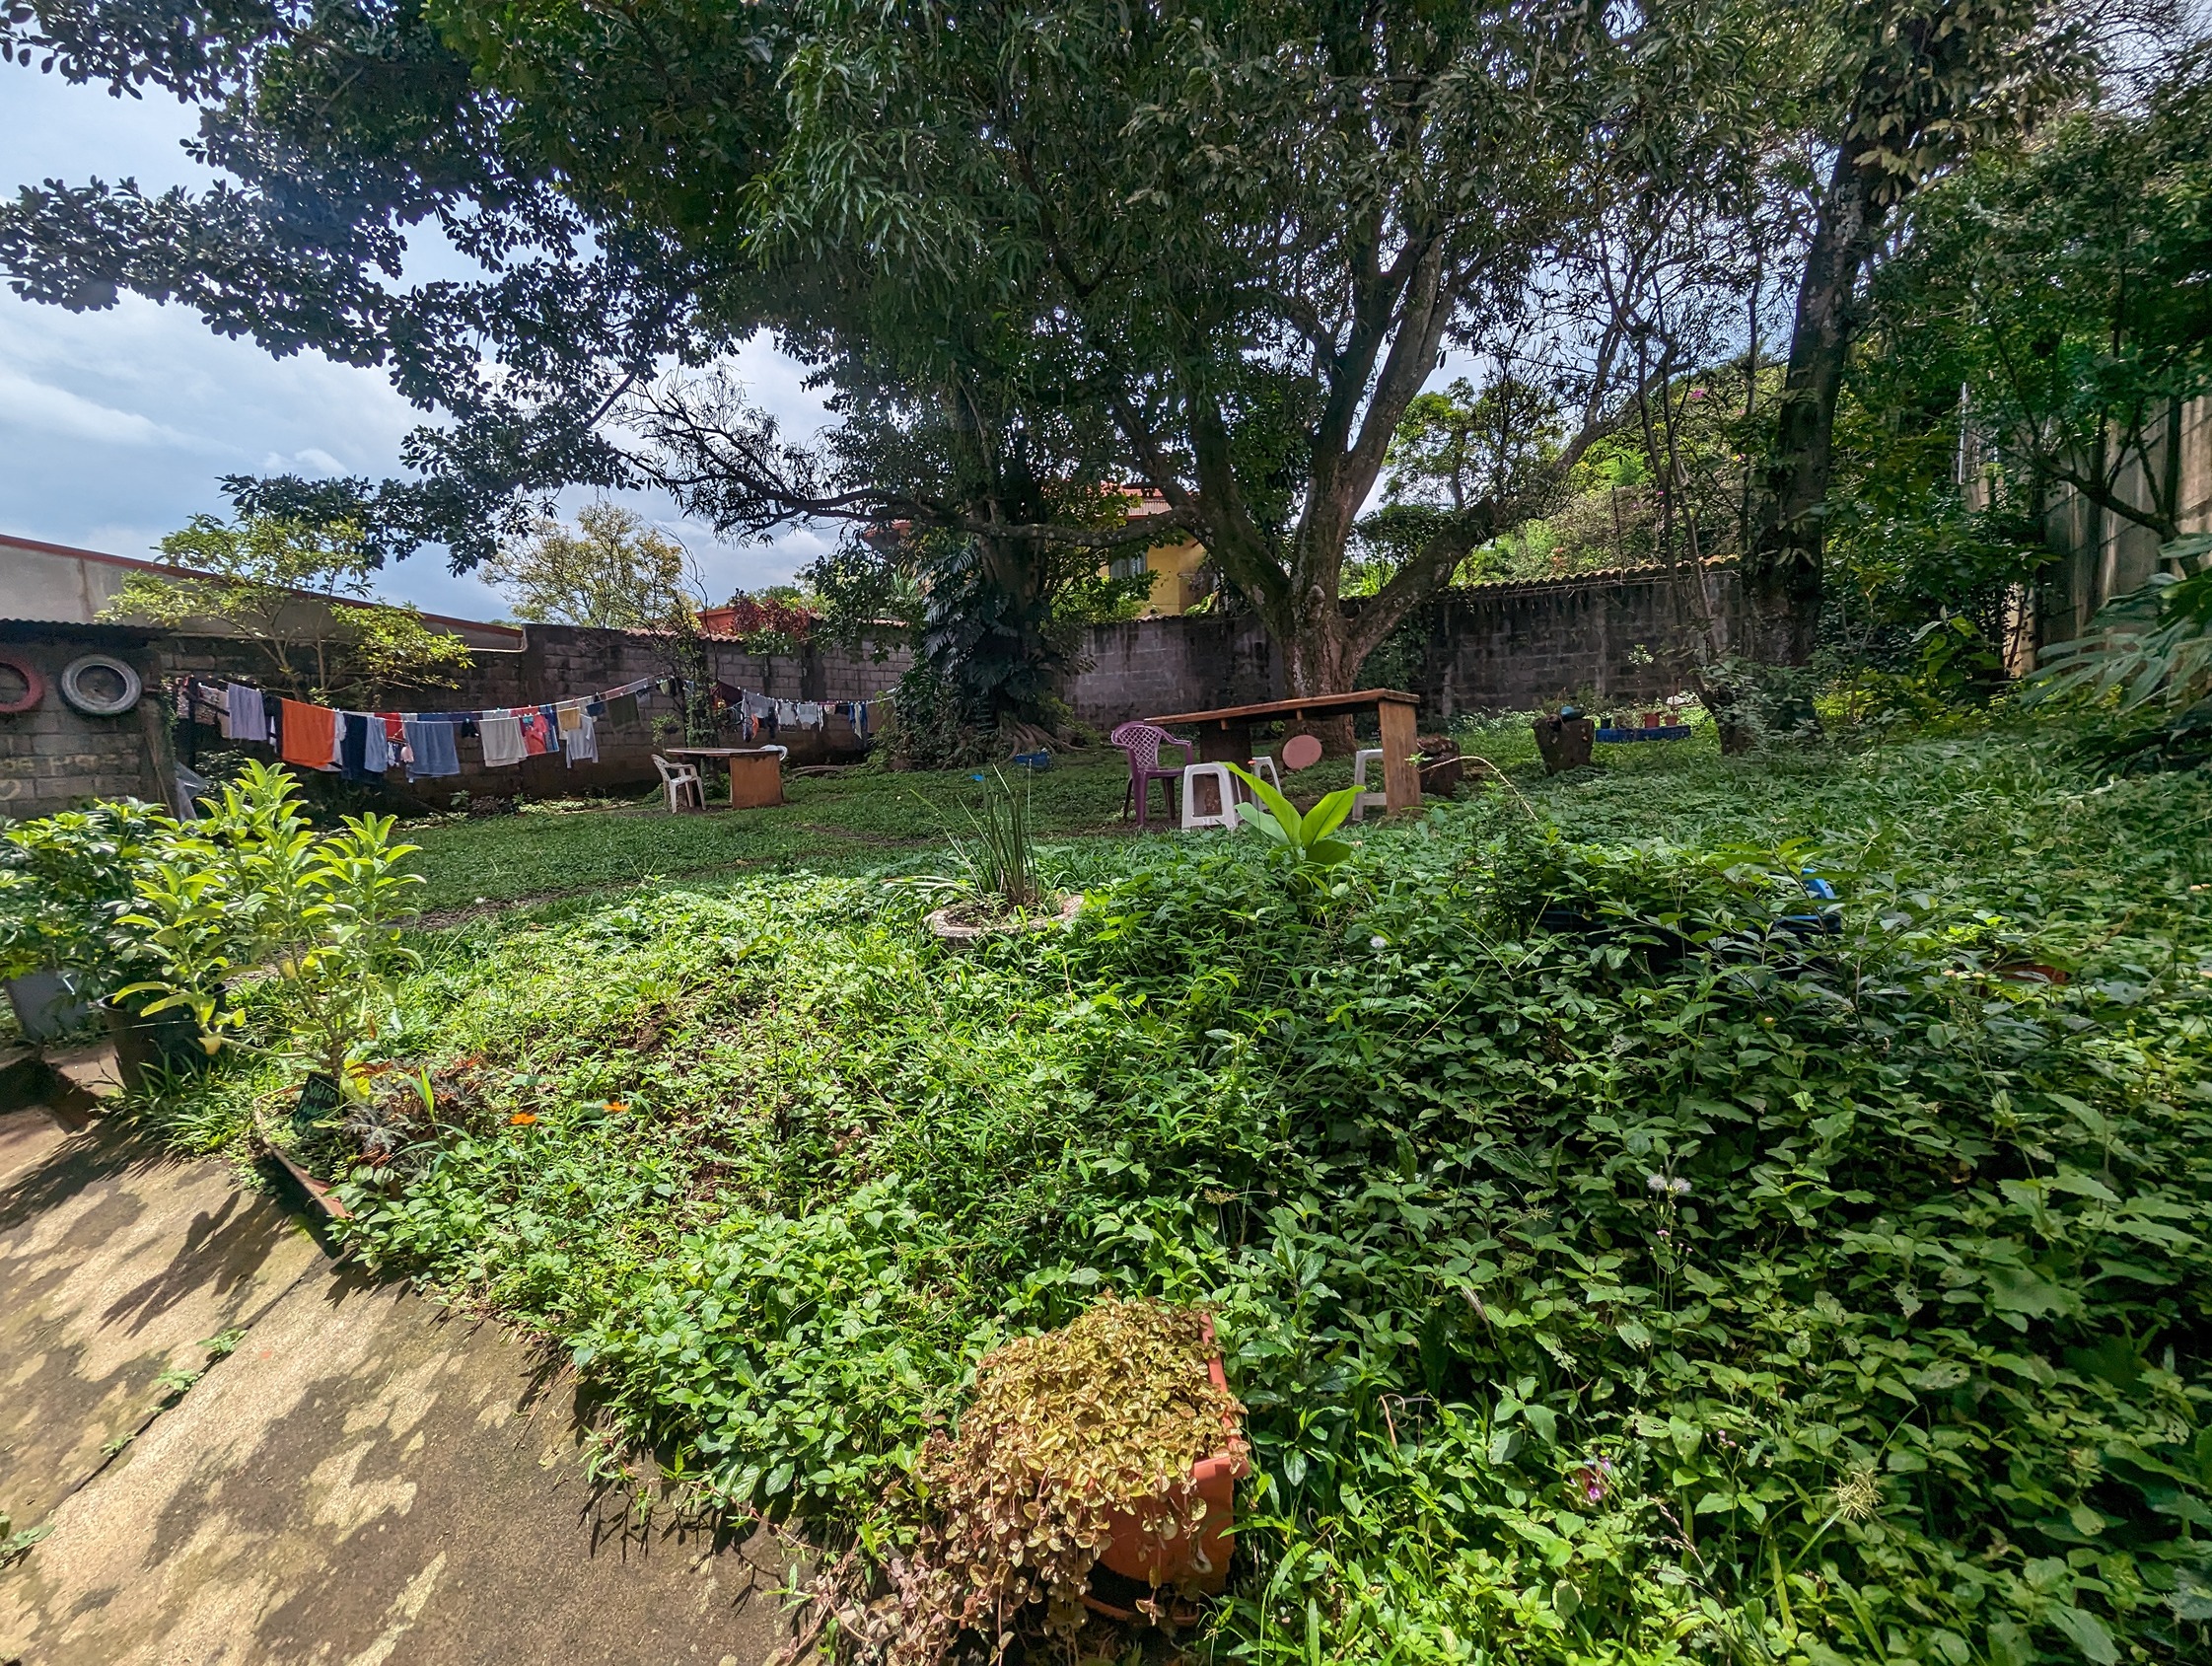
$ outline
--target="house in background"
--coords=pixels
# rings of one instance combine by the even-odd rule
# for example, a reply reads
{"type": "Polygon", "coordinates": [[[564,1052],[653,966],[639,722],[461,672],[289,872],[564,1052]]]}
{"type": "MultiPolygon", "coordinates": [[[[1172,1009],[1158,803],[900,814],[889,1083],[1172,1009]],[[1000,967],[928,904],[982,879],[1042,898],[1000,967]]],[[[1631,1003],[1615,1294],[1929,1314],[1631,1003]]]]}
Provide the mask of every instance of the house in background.
{"type": "MultiPolygon", "coordinates": [[[[1212,593],[1208,577],[1201,570],[1207,554],[1203,544],[1180,535],[1175,542],[1111,557],[1102,568],[1102,575],[1116,579],[1133,578],[1144,572],[1151,574],[1151,593],[1139,616],[1175,616],[1188,612],[1212,593]]],[[[1135,519],[1164,512],[1168,505],[1158,491],[1130,489],[1129,517],[1135,519]]]]}

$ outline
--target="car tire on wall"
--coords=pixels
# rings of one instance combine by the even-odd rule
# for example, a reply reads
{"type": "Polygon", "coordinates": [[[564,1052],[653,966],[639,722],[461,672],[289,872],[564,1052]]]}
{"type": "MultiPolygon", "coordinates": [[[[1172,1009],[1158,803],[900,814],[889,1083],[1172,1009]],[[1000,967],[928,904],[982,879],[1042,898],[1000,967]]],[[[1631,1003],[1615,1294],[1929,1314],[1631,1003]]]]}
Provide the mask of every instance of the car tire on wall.
{"type": "Polygon", "coordinates": [[[116,716],[133,709],[143,694],[143,681],[136,670],[121,660],[103,654],[87,654],[71,662],[59,677],[59,688],[66,702],[85,715],[102,717],[116,716]]]}
{"type": "Polygon", "coordinates": [[[36,708],[42,698],[45,690],[44,679],[29,661],[12,656],[0,655],[0,667],[14,673],[24,684],[22,691],[12,697],[0,697],[0,716],[18,715],[36,708]]]}

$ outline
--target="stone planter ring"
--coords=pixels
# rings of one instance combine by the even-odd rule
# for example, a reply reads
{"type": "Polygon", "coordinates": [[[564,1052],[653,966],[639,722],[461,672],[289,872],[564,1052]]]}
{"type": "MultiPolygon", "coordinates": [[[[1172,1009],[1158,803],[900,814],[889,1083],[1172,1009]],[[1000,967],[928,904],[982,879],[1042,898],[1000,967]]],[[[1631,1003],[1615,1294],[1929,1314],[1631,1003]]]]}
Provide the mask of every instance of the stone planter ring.
{"type": "Polygon", "coordinates": [[[121,715],[136,706],[143,691],[143,681],[136,670],[124,662],[107,654],[87,654],[71,662],[60,676],[59,687],[64,699],[78,711],[88,716],[105,717],[121,715]]]}
{"type": "Polygon", "coordinates": [[[17,657],[0,655],[0,669],[12,672],[23,681],[23,690],[13,698],[0,698],[0,716],[17,715],[34,709],[41,700],[45,691],[44,679],[36,669],[27,661],[17,657]]]}

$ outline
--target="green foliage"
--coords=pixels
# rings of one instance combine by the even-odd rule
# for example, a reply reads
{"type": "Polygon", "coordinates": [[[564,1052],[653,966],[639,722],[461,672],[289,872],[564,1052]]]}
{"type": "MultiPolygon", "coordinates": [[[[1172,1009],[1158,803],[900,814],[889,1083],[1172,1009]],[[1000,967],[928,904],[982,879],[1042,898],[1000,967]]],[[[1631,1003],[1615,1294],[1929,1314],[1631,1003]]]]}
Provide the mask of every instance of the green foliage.
{"type": "Polygon", "coordinates": [[[132,573],[101,616],[186,630],[197,621],[214,621],[257,650],[267,685],[312,700],[369,706],[393,690],[446,685],[472,663],[467,647],[456,636],[430,628],[416,608],[372,600],[372,575],[380,561],[358,527],[346,521],[320,527],[272,516],[245,517],[233,525],[199,514],[180,532],[163,539],[160,550],[172,570],[132,573]]]}
{"type": "Polygon", "coordinates": [[[1213,1307],[1258,1464],[1217,1650],[1249,1661],[1769,1659],[2062,1662],[2099,1654],[2181,1666],[2207,1647],[2212,1365],[2207,1355],[2212,905],[2199,792],[2173,775],[2097,786],[2046,738],[1992,733],[1756,763],[1660,752],[1529,789],[1559,833],[1490,800],[1373,830],[1332,871],[1346,906],[1309,918],[1257,840],[1145,841],[1061,851],[1095,901],[1070,930],[944,958],[919,931],[917,901],[866,879],[760,878],[728,900],[676,892],[427,938],[388,1045],[424,1060],[478,1059],[473,1101],[445,1097],[397,1155],[347,1180],[361,1255],[466,1292],[561,1342],[612,1417],[687,1501],[794,1509],[890,1557],[910,1544],[916,1518],[884,1505],[992,1347],[1070,1321],[1104,1288],[1213,1307]],[[1840,931],[1807,928],[1806,868],[1842,890],[1840,931]]]}
{"type": "Polygon", "coordinates": [[[2171,58],[2141,104],[2081,111],[2014,153],[1994,153],[1929,191],[1914,205],[1906,238],[1874,286],[1874,319],[1883,346],[1877,380],[1892,385],[1886,406],[1956,412],[1962,400],[1971,430],[1968,460],[2032,543],[2043,493],[2063,483],[2112,513],[2174,539],[2184,509],[2176,408],[2212,386],[2212,316],[2204,291],[2212,254],[2212,50],[2201,44],[2171,58]]]}
{"type": "Polygon", "coordinates": [[[616,629],[665,631],[688,624],[702,597],[683,546],[652,528],[632,509],[603,501],[582,508],[574,528],[549,517],[540,519],[526,539],[509,540],[482,566],[483,577],[508,598],[518,618],[616,629]]]}
{"type": "Polygon", "coordinates": [[[993,782],[986,782],[979,806],[964,807],[969,835],[951,839],[954,854],[965,872],[968,891],[979,901],[1021,913],[1039,905],[1046,894],[1037,874],[1028,777],[1018,789],[1001,770],[993,768],[993,782]]]}
{"type": "Polygon", "coordinates": [[[1359,789],[1347,787],[1323,795],[1310,812],[1301,813],[1278,789],[1238,764],[1230,763],[1227,767],[1255,793],[1258,803],[1239,803],[1237,813],[1246,824],[1264,833],[1295,875],[1304,880],[1312,878],[1312,870],[1331,868],[1352,854],[1352,845],[1334,836],[1356,804],[1359,789]]]}
{"type": "MultiPolygon", "coordinates": [[[[2100,611],[2083,636],[2044,648],[2030,688],[2031,700],[2101,700],[2113,695],[2122,712],[2154,704],[2176,709],[2193,705],[2212,690],[2212,566],[2190,575],[2159,571],[2141,588],[2115,598],[2100,611]]],[[[2196,535],[2165,545],[2161,558],[2183,564],[2212,555],[2212,535],[2196,535]]]]}
{"type": "Polygon", "coordinates": [[[392,817],[346,817],[339,833],[318,836],[301,812],[298,785],[288,770],[253,761],[198,822],[177,825],[135,876],[135,908],[121,917],[156,970],[118,992],[148,1017],[169,1010],[189,1010],[211,1054],[222,1046],[270,1048],[324,1071],[350,1091],[356,1086],[350,1068],[360,1050],[374,1042],[392,1001],[388,974],[410,960],[392,921],[399,892],[422,881],[398,868],[414,846],[392,841],[392,817]],[[264,1003],[274,1007],[277,1035],[255,1038],[248,1004],[228,998],[234,978],[264,967],[274,973],[264,1003]]]}
{"type": "Polygon", "coordinates": [[[49,966],[75,974],[80,992],[89,999],[105,996],[127,977],[132,938],[117,922],[132,898],[134,877],[170,820],[154,807],[121,801],[0,828],[0,978],[15,978],[49,966]]]}
{"type": "Polygon", "coordinates": [[[1210,1377],[1211,1340],[1202,1312],[1143,1300],[1121,1301],[1109,1294],[1060,1330],[1013,1340],[976,1361],[974,1386],[953,1438],[942,1432],[928,1438],[916,1466],[916,1492],[927,1513],[913,1552],[897,1563],[895,1620],[887,1636],[865,1638],[896,1666],[937,1666],[966,1630],[991,1643],[1035,1625],[1029,1605],[1042,1601],[1044,1629],[1071,1643],[1087,1617],[1082,1600],[1095,1562],[1117,1528],[1173,1539],[1202,1527],[1207,1511],[1189,1477],[1193,1463],[1214,1455],[1241,1458],[1247,1450],[1234,1422],[1244,1409],[1210,1377]]]}

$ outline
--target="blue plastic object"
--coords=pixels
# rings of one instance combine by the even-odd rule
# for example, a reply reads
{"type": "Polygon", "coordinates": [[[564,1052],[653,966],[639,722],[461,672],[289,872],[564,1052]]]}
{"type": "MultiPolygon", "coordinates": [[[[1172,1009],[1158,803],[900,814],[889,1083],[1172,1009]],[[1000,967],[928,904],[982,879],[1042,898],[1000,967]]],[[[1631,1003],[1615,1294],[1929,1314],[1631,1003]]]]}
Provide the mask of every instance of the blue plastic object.
{"type": "Polygon", "coordinates": [[[1595,731],[1595,740],[1614,744],[1678,740],[1687,738],[1693,733],[1689,725],[1669,725],[1649,728],[1600,728],[1595,731]]]}
{"type": "Polygon", "coordinates": [[[1032,753],[1015,755],[1010,761],[1016,766],[1039,772],[1052,768],[1052,757],[1048,750],[1041,750],[1032,753]]]}

